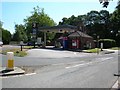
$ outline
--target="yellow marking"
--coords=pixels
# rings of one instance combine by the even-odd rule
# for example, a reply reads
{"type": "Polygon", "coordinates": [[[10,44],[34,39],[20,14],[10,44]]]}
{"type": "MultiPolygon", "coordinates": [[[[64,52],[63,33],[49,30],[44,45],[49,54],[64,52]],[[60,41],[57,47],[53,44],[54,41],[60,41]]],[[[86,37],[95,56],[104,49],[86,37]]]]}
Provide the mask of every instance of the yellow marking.
{"type": "Polygon", "coordinates": [[[8,69],[13,69],[14,67],[14,60],[8,60],[8,69]]]}

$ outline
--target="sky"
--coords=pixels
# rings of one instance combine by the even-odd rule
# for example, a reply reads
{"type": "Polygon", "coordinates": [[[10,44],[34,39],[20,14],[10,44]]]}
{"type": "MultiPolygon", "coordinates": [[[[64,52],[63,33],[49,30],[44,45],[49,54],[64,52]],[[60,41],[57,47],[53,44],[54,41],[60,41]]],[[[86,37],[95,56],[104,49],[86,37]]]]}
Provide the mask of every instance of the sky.
{"type": "Polygon", "coordinates": [[[68,18],[73,15],[77,16],[80,15],[86,14],[92,10],[100,11],[101,10],[108,10],[111,14],[115,9],[115,8],[117,5],[117,0],[110,1],[108,8],[103,8],[101,4],[100,5],[99,0],[68,0],[43,0],[45,1],[37,0],[38,1],[34,0],[2,0],[2,2],[0,2],[0,21],[4,22],[3,23],[3,28],[8,30],[9,31],[13,34],[15,32],[14,28],[15,24],[24,24],[23,20],[30,16],[31,16],[31,12],[33,11],[33,7],[39,6],[40,8],[44,8],[45,13],[49,15],[57,24],[61,21],[63,17],[67,17],[68,18]]]}

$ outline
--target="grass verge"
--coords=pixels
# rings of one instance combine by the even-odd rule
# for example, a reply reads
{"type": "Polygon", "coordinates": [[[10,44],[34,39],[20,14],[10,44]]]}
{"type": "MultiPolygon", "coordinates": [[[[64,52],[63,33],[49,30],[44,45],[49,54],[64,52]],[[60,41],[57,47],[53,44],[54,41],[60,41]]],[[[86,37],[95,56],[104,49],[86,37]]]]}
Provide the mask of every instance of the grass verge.
{"type": "Polygon", "coordinates": [[[113,47],[109,49],[116,50],[120,50],[120,47],[113,47]]]}
{"type": "Polygon", "coordinates": [[[96,48],[92,49],[89,49],[84,51],[84,52],[91,53],[96,53],[100,52],[100,49],[96,48]]]}
{"type": "Polygon", "coordinates": [[[23,51],[20,51],[20,49],[11,49],[9,50],[2,50],[2,52],[1,53],[5,55],[8,53],[6,52],[14,52],[14,55],[19,57],[23,57],[27,55],[26,50],[24,48],[23,51]]]}

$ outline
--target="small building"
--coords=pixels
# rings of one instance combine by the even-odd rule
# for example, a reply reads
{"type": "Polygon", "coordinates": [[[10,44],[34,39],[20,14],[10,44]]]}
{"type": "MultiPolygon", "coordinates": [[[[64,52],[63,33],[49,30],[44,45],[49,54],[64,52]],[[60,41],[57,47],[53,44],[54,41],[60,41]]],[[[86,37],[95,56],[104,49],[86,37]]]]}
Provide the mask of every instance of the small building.
{"type": "Polygon", "coordinates": [[[69,35],[68,36],[69,40],[68,38],[69,42],[69,48],[72,49],[83,49],[94,48],[95,46],[94,42],[93,37],[90,36],[80,31],[76,31],[74,32],[69,35]]]}

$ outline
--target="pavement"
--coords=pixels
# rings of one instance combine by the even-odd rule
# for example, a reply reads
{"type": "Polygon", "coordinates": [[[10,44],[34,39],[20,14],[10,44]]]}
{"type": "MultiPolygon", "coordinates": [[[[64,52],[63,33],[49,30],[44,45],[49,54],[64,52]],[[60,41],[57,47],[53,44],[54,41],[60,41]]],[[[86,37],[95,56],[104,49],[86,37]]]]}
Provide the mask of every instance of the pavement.
{"type": "Polygon", "coordinates": [[[24,74],[25,72],[25,71],[18,67],[14,67],[14,70],[9,70],[5,68],[7,67],[0,67],[0,76],[4,76],[17,75],[24,74]]]}

